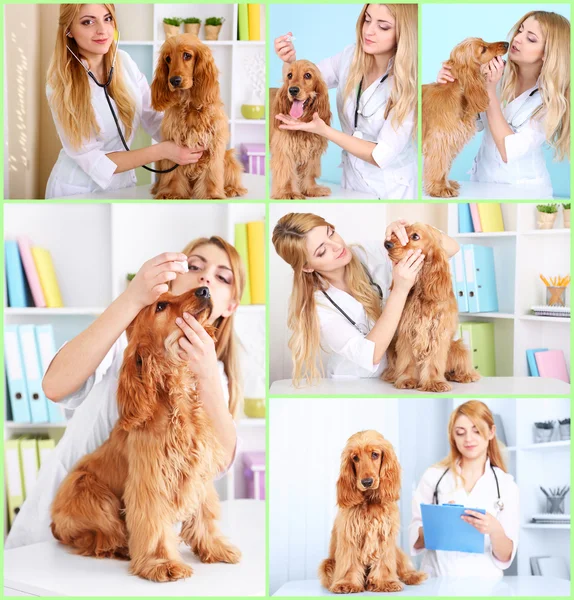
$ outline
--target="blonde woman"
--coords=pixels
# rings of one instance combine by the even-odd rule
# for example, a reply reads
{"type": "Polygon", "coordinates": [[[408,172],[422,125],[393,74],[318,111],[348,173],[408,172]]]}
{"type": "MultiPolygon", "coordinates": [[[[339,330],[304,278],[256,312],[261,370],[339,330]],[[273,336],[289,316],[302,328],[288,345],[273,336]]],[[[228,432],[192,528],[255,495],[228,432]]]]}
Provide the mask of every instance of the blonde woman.
{"type": "Polygon", "coordinates": [[[117,49],[115,8],[113,4],[61,4],[55,50],[49,67],[47,79],[47,97],[62,148],[48,181],[45,197],[50,198],[92,193],[129,187],[136,184],[135,168],[165,158],[179,165],[195,163],[201,156],[202,148],[183,148],[168,140],[139,150],[125,151],[104,91],[88,74],[88,69],[101,86],[107,83],[115,55],[115,65],[107,90],[126,141],[130,145],[140,124],[154,140],[161,140],[160,127],[163,114],[155,112],[151,107],[151,96],[148,82],[127,53],[117,49]]]}
{"type": "MultiPolygon", "coordinates": [[[[516,23],[509,34],[510,44],[507,64],[498,56],[484,67],[490,106],[479,118],[479,130],[485,130],[482,142],[471,171],[471,181],[529,185],[537,188],[537,197],[552,198],[553,191],[542,148],[546,143],[553,148],[556,161],[570,157],[570,23],[566,18],[556,13],[543,11],[531,11],[516,23]]],[[[455,81],[445,65],[437,77],[440,83],[455,81]]]]}
{"type": "MultiPolygon", "coordinates": [[[[424,257],[419,250],[414,253],[410,250],[402,261],[392,264],[383,243],[394,233],[404,246],[408,243],[405,220],[394,221],[386,229],[385,240],[364,243],[360,245],[347,245],[332,225],[319,216],[308,213],[290,213],[280,219],[274,229],[272,240],[277,254],[293,268],[293,287],[289,307],[288,326],[292,333],[289,343],[293,361],[293,381],[296,386],[303,380],[309,383],[321,376],[332,378],[379,377],[386,366],[386,352],[398,325],[408,294],[424,264],[424,257]],[[322,364],[321,349],[327,353],[326,365],[322,364]]],[[[441,233],[443,247],[450,258],[459,250],[458,243],[441,233]]]]}
{"type": "Polygon", "coordinates": [[[457,407],[451,415],[448,426],[450,453],[445,459],[425,472],[413,497],[412,505],[413,517],[408,531],[412,555],[423,554],[421,569],[433,577],[446,576],[493,578],[501,577],[504,570],[510,567],[517,550],[520,523],[519,514],[519,490],[512,476],[507,471],[497,438],[493,415],[490,410],[483,402],[472,400],[457,407]],[[485,535],[484,553],[479,554],[454,551],[426,550],[420,504],[446,504],[452,503],[486,511],[485,514],[469,509],[460,518],[485,535]]]}
{"type": "MultiPolygon", "coordinates": [[[[282,123],[280,129],[308,131],[324,137],[342,148],[342,187],[374,195],[381,199],[413,199],[417,192],[416,112],[417,100],[417,5],[391,4],[368,4],[363,7],[356,24],[356,44],[345,48],[340,54],[322,61],[317,65],[328,87],[337,89],[337,108],[342,132],[330,127],[316,114],[311,122],[303,123],[287,115],[276,115],[282,123]]],[[[284,75],[288,64],[297,59],[290,33],[275,39],[275,52],[284,63],[284,75]]]]}
{"type": "Polygon", "coordinates": [[[50,505],[61,483],[79,459],[98,448],[109,436],[118,418],[116,395],[119,373],[127,343],[126,329],[141,309],[155,302],[161,294],[169,290],[177,295],[198,287],[208,286],[213,308],[208,322],[217,328],[217,342],[213,341],[193,316],[185,313],[175,320],[184,335],[180,338],[181,356],[198,378],[201,400],[227,456],[229,468],[234,461],[237,440],[234,422],[242,402],[241,382],[236,343],[233,332],[234,313],[241,297],[245,281],[244,267],[235,248],[219,237],[195,239],[180,253],[165,253],[147,260],[125,290],[88,328],[62,347],[54,358],[43,379],[43,388],[47,397],[75,413],[68,422],[66,432],[48,461],[43,465],[33,492],[26,500],[14,523],[6,542],[7,549],[53,539],[50,530],[50,505]]]}

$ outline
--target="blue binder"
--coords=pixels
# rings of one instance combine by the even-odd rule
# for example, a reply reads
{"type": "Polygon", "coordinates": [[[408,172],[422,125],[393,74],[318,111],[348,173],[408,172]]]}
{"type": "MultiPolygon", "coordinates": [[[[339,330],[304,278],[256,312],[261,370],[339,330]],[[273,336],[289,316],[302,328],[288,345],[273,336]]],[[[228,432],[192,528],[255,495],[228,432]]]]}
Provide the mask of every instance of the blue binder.
{"type": "MultiPolygon", "coordinates": [[[[54,334],[52,325],[49,324],[45,325],[40,325],[36,326],[36,338],[42,378],[46,372],[52,359],[56,353],[54,334]]],[[[62,408],[59,404],[48,399],[46,399],[49,423],[60,423],[66,421],[62,408]]]]}
{"type": "Polygon", "coordinates": [[[48,417],[47,400],[42,389],[42,375],[36,342],[35,325],[20,325],[18,329],[20,345],[27,385],[31,416],[32,423],[48,423],[48,417]]]}
{"type": "Polygon", "coordinates": [[[451,259],[451,267],[455,296],[457,301],[459,313],[469,312],[468,296],[462,250],[451,259]]]}
{"type": "Polygon", "coordinates": [[[538,348],[536,349],[527,349],[526,352],[529,372],[529,376],[539,377],[540,376],[537,365],[535,355],[536,352],[544,352],[548,351],[548,348],[538,348]]]}
{"type": "Polygon", "coordinates": [[[491,247],[470,244],[462,246],[462,251],[464,255],[464,265],[468,295],[468,305],[470,313],[483,312],[498,312],[498,304],[494,262],[494,253],[491,247]]]}
{"type": "Polygon", "coordinates": [[[425,548],[432,550],[455,551],[474,553],[484,553],[484,534],[482,534],[471,525],[460,519],[464,512],[468,509],[485,514],[486,510],[466,507],[455,504],[445,504],[441,505],[429,504],[421,504],[425,548]]]}
{"type": "Polygon", "coordinates": [[[5,352],[6,372],[8,383],[8,388],[13,421],[21,423],[31,423],[31,417],[26,379],[21,351],[17,325],[5,325],[4,332],[4,344],[5,352]]]}
{"type": "Polygon", "coordinates": [[[5,240],[5,254],[6,278],[9,307],[24,308],[32,305],[29,301],[26,286],[26,282],[17,242],[12,240],[5,240]]]}
{"type": "Polygon", "coordinates": [[[459,234],[470,233],[474,233],[474,228],[471,214],[470,205],[469,203],[462,203],[458,205],[458,224],[459,234]]]}

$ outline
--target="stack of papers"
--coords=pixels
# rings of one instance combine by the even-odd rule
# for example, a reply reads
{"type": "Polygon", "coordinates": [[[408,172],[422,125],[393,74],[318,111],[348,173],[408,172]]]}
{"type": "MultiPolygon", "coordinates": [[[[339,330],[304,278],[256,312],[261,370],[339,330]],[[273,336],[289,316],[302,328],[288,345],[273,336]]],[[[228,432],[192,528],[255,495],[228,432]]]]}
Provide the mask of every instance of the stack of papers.
{"type": "Polygon", "coordinates": [[[541,524],[570,524],[570,515],[568,514],[542,513],[532,515],[532,523],[541,524]]]}

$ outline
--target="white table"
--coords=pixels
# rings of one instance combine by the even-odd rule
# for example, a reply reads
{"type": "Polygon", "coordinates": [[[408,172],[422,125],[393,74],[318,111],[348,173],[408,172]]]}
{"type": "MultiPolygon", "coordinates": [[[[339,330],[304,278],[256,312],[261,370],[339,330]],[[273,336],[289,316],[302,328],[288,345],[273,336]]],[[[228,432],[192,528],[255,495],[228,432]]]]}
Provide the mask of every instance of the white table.
{"type": "MultiPolygon", "coordinates": [[[[464,396],[494,396],[507,395],[519,397],[526,395],[533,395],[550,396],[555,395],[570,396],[570,385],[560,380],[535,377],[483,377],[478,382],[467,384],[451,383],[453,390],[439,395],[451,397],[464,396]]],[[[377,378],[353,379],[322,379],[315,385],[295,388],[290,380],[277,380],[272,383],[270,389],[270,395],[300,396],[331,395],[347,396],[366,395],[396,397],[402,395],[418,395],[435,396],[439,394],[425,393],[414,390],[399,390],[392,385],[377,378]]]]}
{"type": "MultiPolygon", "coordinates": [[[[326,181],[317,180],[318,185],[326,186],[331,189],[331,196],[308,198],[306,199],[315,202],[345,199],[356,200],[362,200],[366,199],[369,200],[378,199],[377,196],[363,193],[347,189],[344,189],[338,184],[326,181]]],[[[293,202],[300,202],[298,200],[293,202]]]]}
{"type": "MultiPolygon", "coordinates": [[[[496,199],[500,200],[515,199],[521,200],[532,199],[540,200],[545,199],[553,199],[544,197],[539,194],[539,189],[534,186],[502,184],[480,182],[466,181],[459,181],[460,185],[459,196],[456,198],[448,199],[454,201],[476,199],[480,200],[489,199],[496,199]]],[[[430,196],[423,195],[423,199],[430,199],[430,196]]]]}
{"type": "MultiPolygon", "coordinates": [[[[403,596],[453,596],[457,597],[470,596],[525,596],[542,598],[553,596],[570,596],[570,581],[553,577],[533,576],[508,576],[498,580],[491,581],[476,577],[447,577],[431,578],[417,586],[406,586],[402,592],[387,594],[364,592],[352,595],[353,598],[357,596],[379,596],[386,595],[390,597],[403,596]]],[[[301,580],[286,582],[273,596],[338,596],[323,588],[318,580],[301,580]]]]}
{"type": "MultiPolygon", "coordinates": [[[[75,195],[65,197],[66,200],[73,199],[88,199],[137,200],[154,199],[150,192],[151,185],[134,186],[113,191],[96,193],[75,195]]],[[[265,182],[265,176],[245,173],[242,176],[242,184],[248,190],[247,194],[238,198],[229,199],[226,201],[232,201],[240,199],[263,200],[267,197],[265,182]]]]}
{"type": "Polygon", "coordinates": [[[71,554],[68,549],[55,541],[41,543],[4,552],[4,596],[22,595],[27,596],[238,596],[265,596],[266,582],[265,537],[265,502],[253,500],[236,500],[222,503],[221,530],[242,551],[242,561],[237,565],[201,563],[185,544],[180,548],[184,562],[192,565],[195,574],[189,579],[166,583],[151,582],[128,574],[128,562],[111,559],[99,559],[71,554]]]}

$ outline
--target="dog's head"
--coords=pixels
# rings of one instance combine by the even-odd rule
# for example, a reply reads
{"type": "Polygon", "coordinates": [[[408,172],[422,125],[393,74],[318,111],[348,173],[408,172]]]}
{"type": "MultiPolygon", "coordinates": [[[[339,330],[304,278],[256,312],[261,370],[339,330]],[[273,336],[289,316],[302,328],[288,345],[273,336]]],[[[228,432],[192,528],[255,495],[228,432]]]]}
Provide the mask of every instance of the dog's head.
{"type": "MultiPolygon", "coordinates": [[[[290,64],[282,87],[275,97],[276,106],[274,113],[288,114],[292,117],[305,122],[311,121],[315,112],[328,124],[330,124],[331,116],[328,93],[328,89],[318,69],[312,62],[305,60],[299,60],[290,64]]],[[[280,124],[279,120],[276,125],[280,124]]]]}
{"type": "Polygon", "coordinates": [[[337,483],[337,503],[342,508],[348,508],[366,502],[374,503],[391,502],[398,501],[400,494],[400,466],[392,445],[379,432],[372,430],[357,433],[350,437],[342,453],[339,479],[337,483]]]}
{"type": "Polygon", "coordinates": [[[169,392],[172,384],[184,386],[182,374],[188,368],[180,356],[179,338],[183,337],[183,332],[176,324],[176,318],[187,312],[194,316],[205,328],[208,334],[214,337],[215,328],[205,324],[213,308],[208,287],[198,287],[178,296],[167,293],[161,295],[157,301],[141,310],[127,330],[128,342],[119,378],[117,397],[120,417],[120,426],[126,430],[142,425],[152,417],[161,391],[169,392]]]}
{"type": "Polygon", "coordinates": [[[219,97],[218,71],[211,50],[196,37],[190,34],[181,34],[167,39],[161,48],[151,88],[152,106],[158,112],[164,111],[171,105],[194,98],[202,104],[208,104],[217,101],[219,97]]]}

